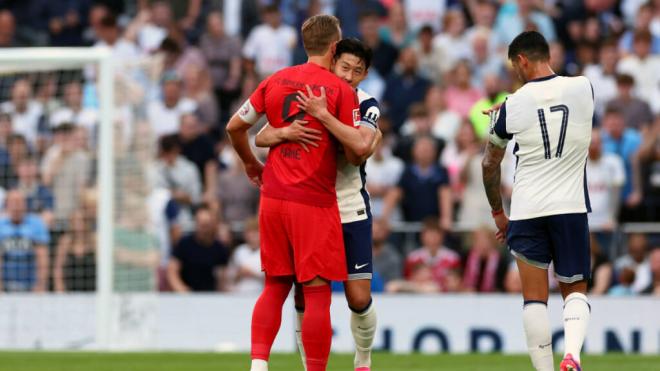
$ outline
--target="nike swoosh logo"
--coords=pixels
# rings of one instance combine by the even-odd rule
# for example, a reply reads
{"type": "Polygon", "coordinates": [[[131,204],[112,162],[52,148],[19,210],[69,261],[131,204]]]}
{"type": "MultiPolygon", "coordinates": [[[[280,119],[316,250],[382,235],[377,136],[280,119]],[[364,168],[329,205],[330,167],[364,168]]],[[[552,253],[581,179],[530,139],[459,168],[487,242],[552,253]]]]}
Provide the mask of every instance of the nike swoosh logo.
{"type": "Polygon", "coordinates": [[[356,264],[355,267],[356,270],[359,270],[363,268],[369,264],[370,263],[365,263],[367,264],[360,265],[356,264]]]}

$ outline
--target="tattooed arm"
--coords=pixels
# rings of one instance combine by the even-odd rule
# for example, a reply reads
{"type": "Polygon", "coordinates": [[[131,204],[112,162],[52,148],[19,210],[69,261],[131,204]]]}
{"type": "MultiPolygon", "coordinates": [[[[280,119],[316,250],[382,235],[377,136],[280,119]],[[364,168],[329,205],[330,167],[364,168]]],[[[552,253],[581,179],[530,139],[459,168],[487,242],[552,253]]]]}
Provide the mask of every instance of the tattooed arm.
{"type": "Polygon", "coordinates": [[[504,241],[508,224],[508,217],[503,213],[502,202],[502,198],[500,189],[501,185],[501,163],[505,153],[505,147],[503,148],[488,141],[485,153],[482,163],[483,181],[487,197],[492,210],[492,215],[495,221],[498,231],[496,235],[500,242],[504,241]]]}

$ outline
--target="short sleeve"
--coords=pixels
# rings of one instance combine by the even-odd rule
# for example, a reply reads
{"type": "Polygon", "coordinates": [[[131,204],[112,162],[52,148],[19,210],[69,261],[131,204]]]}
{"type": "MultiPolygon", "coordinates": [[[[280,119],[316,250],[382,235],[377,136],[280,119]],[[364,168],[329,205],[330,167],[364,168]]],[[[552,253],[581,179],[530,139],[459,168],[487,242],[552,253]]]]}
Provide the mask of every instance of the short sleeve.
{"type": "Polygon", "coordinates": [[[378,103],[375,98],[370,98],[360,103],[360,112],[361,118],[360,125],[369,127],[373,129],[377,129],[378,127],[377,123],[380,116],[380,109],[378,103]]]}
{"type": "Polygon", "coordinates": [[[447,170],[444,166],[439,166],[438,169],[439,174],[438,185],[440,187],[444,186],[448,186],[450,182],[449,178],[449,174],[447,170]]]}
{"type": "Polygon", "coordinates": [[[178,216],[180,212],[180,208],[178,204],[175,200],[171,199],[167,202],[167,203],[165,207],[165,211],[164,211],[166,219],[169,225],[172,225],[176,223],[178,216]]]}
{"type": "Polygon", "coordinates": [[[34,243],[42,245],[47,245],[50,241],[48,230],[43,222],[40,218],[35,216],[31,219],[32,231],[32,239],[34,243]]]}
{"type": "Polygon", "coordinates": [[[357,128],[360,124],[361,120],[360,109],[356,93],[347,83],[342,83],[340,86],[340,93],[338,97],[337,108],[337,117],[343,124],[357,128]]]}
{"type": "Polygon", "coordinates": [[[513,138],[513,135],[507,132],[506,125],[507,118],[506,109],[506,102],[501,105],[501,106],[496,116],[495,122],[492,124],[490,132],[490,142],[502,148],[506,147],[507,142],[513,138]]]}

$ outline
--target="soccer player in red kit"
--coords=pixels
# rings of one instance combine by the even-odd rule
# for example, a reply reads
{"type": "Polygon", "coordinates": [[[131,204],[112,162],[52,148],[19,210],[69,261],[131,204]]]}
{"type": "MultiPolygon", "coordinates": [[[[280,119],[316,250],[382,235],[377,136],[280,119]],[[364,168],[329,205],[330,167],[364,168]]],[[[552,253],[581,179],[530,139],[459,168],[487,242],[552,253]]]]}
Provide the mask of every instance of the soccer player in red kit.
{"type": "Polygon", "coordinates": [[[262,267],[266,276],[265,287],[254,308],[252,320],[252,371],[267,371],[271,347],[280,327],[282,307],[295,280],[302,283],[306,307],[302,327],[302,341],[307,357],[307,371],[325,371],[330,349],[332,333],[330,318],[331,291],[329,281],[344,281],[347,277],[343,240],[335,189],[337,166],[337,140],[330,134],[330,130],[345,143],[353,143],[343,146],[348,157],[361,157],[369,150],[367,142],[362,139],[357,128],[360,121],[359,105],[355,91],[344,81],[329,71],[337,43],[342,38],[338,20],[334,16],[320,15],[309,18],[302,26],[303,43],[309,58],[308,63],[284,69],[265,79],[229,122],[226,131],[252,182],[261,186],[260,225],[262,267]],[[276,128],[288,125],[297,120],[305,120],[311,128],[318,129],[321,137],[318,146],[307,152],[297,143],[285,142],[271,148],[265,166],[257,160],[249,144],[247,131],[265,113],[271,126],[276,128]],[[324,90],[327,97],[327,106],[341,124],[327,127],[298,108],[298,92],[307,90],[308,85],[317,94],[324,90]]]}

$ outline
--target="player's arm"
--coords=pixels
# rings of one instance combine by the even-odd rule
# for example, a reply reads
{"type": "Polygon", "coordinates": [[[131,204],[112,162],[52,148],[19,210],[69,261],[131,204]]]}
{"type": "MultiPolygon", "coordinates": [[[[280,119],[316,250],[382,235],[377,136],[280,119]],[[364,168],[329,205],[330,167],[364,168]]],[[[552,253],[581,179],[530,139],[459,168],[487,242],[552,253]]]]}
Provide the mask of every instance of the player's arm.
{"type": "Polygon", "coordinates": [[[360,130],[355,130],[355,126],[349,126],[331,114],[327,109],[327,105],[325,89],[321,86],[321,96],[315,96],[311,88],[307,86],[307,94],[300,92],[298,99],[300,108],[319,120],[333,135],[344,146],[347,158],[353,165],[358,165],[364,162],[376,136],[376,129],[367,128],[360,130]]]}
{"type": "Polygon", "coordinates": [[[504,103],[500,108],[497,118],[493,112],[488,112],[491,116],[491,122],[494,121],[486,148],[482,164],[483,181],[486,193],[498,231],[497,236],[500,241],[504,240],[505,234],[508,224],[508,219],[504,213],[502,207],[501,184],[501,165],[505,152],[508,141],[512,136],[506,132],[506,106],[504,103]]]}
{"type": "Polygon", "coordinates": [[[248,177],[253,184],[257,186],[261,186],[261,177],[263,170],[263,164],[257,158],[253,152],[249,142],[248,130],[257,122],[262,115],[255,109],[249,99],[248,99],[239,110],[231,118],[226,128],[226,132],[233,147],[237,153],[243,164],[248,177]]]}
{"type": "Polygon", "coordinates": [[[256,146],[267,148],[273,147],[284,142],[295,142],[301,145],[305,151],[309,152],[309,146],[318,147],[318,143],[316,143],[321,140],[322,131],[304,126],[309,122],[302,120],[294,120],[290,125],[280,128],[274,128],[267,123],[256,136],[255,141],[256,146]]]}

